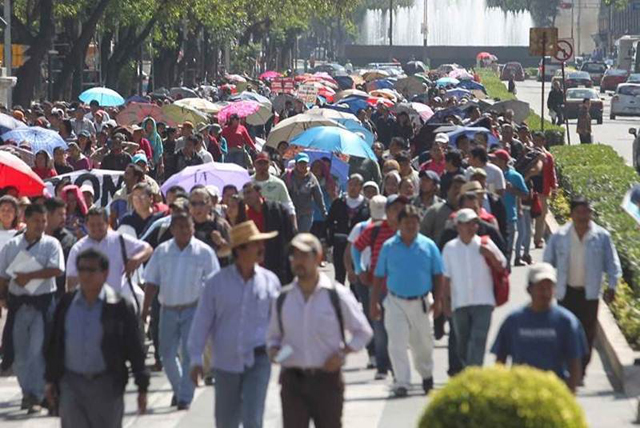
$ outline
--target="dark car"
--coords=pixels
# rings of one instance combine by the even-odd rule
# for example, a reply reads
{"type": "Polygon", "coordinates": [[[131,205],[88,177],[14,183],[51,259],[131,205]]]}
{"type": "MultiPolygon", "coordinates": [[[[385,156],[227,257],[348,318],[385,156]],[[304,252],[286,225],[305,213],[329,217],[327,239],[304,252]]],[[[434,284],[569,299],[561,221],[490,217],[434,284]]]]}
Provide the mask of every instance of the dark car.
{"type": "Polygon", "coordinates": [[[578,117],[579,109],[585,99],[587,98],[591,100],[590,116],[599,124],[603,124],[603,103],[599,96],[598,92],[592,88],[573,88],[567,90],[566,95],[565,109],[564,111],[566,119],[577,119],[578,117]]]}
{"type": "Polygon", "coordinates": [[[570,72],[566,74],[565,79],[565,88],[568,89],[570,88],[585,87],[589,88],[593,86],[593,82],[589,74],[589,73],[581,71],[573,71],[575,72],[570,72]]]}
{"type": "Polygon", "coordinates": [[[588,72],[592,80],[595,85],[599,85],[608,67],[605,63],[601,62],[586,62],[581,65],[580,71],[588,72]]]}
{"type": "Polygon", "coordinates": [[[626,82],[629,75],[628,71],[623,69],[609,68],[605,73],[601,81],[600,86],[600,92],[603,93],[608,90],[611,91],[615,91],[618,85],[626,82]]]}
{"type": "Polygon", "coordinates": [[[515,81],[525,81],[525,73],[524,69],[521,64],[522,63],[516,62],[509,62],[504,65],[501,71],[501,77],[500,75],[501,80],[508,80],[512,73],[515,81]]]}

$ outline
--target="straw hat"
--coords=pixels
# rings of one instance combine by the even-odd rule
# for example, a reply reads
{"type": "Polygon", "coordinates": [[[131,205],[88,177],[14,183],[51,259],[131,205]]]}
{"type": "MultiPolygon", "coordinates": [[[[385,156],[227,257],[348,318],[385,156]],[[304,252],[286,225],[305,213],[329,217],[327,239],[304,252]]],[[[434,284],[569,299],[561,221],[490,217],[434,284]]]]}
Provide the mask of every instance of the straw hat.
{"type": "Polygon", "coordinates": [[[271,239],[278,235],[278,231],[276,231],[265,233],[261,233],[253,221],[249,220],[242,223],[238,224],[232,228],[230,234],[231,248],[235,248],[241,245],[253,242],[271,239]]]}

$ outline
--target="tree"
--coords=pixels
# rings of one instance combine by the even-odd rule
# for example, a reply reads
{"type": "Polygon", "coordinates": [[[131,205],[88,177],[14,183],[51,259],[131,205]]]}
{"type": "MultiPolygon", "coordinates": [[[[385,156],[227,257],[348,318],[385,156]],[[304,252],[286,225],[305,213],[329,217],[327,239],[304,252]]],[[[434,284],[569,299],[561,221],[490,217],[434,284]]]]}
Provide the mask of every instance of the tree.
{"type": "Polygon", "coordinates": [[[529,11],[536,26],[543,27],[553,26],[559,11],[561,0],[488,0],[487,5],[490,7],[498,7],[507,12],[516,12],[529,11]]]}

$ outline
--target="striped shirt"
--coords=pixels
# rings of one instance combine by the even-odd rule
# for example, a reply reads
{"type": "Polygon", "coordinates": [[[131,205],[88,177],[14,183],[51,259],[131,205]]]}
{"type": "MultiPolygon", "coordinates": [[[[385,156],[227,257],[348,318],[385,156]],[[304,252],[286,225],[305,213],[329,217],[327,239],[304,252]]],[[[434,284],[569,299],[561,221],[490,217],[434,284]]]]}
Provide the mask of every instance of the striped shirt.
{"type": "Polygon", "coordinates": [[[361,253],[368,247],[372,247],[371,258],[371,262],[369,266],[369,272],[372,274],[376,267],[377,263],[383,244],[390,238],[395,235],[396,231],[389,226],[388,222],[385,220],[381,223],[372,223],[363,231],[355,242],[352,248],[352,252],[355,271],[359,274],[363,272],[361,265],[361,253]],[[378,233],[375,238],[375,242],[372,242],[373,235],[373,231],[377,226],[379,229],[378,233]]]}

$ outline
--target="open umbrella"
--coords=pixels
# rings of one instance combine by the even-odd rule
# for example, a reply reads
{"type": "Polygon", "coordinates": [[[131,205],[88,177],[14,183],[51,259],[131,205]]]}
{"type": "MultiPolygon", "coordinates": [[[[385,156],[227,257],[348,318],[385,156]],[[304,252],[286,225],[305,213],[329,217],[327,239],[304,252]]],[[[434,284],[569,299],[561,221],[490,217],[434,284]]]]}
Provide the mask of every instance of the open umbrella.
{"type": "Polygon", "coordinates": [[[477,54],[476,59],[477,60],[490,59],[494,56],[490,53],[486,52],[481,52],[477,54]]]}
{"type": "Polygon", "coordinates": [[[391,100],[387,98],[382,97],[378,97],[372,96],[367,99],[367,103],[371,106],[377,106],[378,104],[382,104],[390,108],[391,106],[392,108],[395,103],[391,100]]]}
{"type": "Polygon", "coordinates": [[[444,87],[449,85],[456,86],[461,82],[457,79],[449,77],[445,77],[438,79],[436,82],[436,86],[440,87],[444,87]]]}
{"type": "Polygon", "coordinates": [[[462,88],[469,90],[479,90],[485,93],[486,95],[486,88],[480,83],[473,80],[462,80],[457,87],[462,88]]]}
{"type": "Polygon", "coordinates": [[[368,98],[364,99],[359,97],[348,97],[343,99],[338,103],[332,104],[329,108],[337,109],[341,111],[349,112],[356,115],[359,110],[368,108],[368,98]]]}
{"type": "Polygon", "coordinates": [[[469,139],[473,139],[476,134],[479,133],[486,134],[488,138],[488,144],[491,146],[495,145],[499,143],[499,139],[487,129],[482,127],[467,127],[459,126],[453,131],[447,132],[448,137],[452,143],[461,135],[466,135],[469,139]]]}
{"type": "Polygon", "coordinates": [[[514,110],[514,120],[517,124],[523,121],[528,117],[530,110],[530,106],[528,103],[518,100],[508,100],[496,102],[495,103],[490,100],[482,100],[480,103],[480,107],[482,111],[494,111],[500,114],[504,114],[508,110],[514,110]]]}
{"type": "Polygon", "coordinates": [[[198,94],[193,90],[189,88],[185,87],[173,87],[170,91],[170,95],[173,99],[180,98],[199,98],[198,94]]]}
{"type": "Polygon", "coordinates": [[[68,148],[67,144],[57,132],[36,126],[31,127],[17,128],[2,135],[2,139],[5,141],[12,141],[19,145],[23,142],[27,142],[34,154],[42,150],[46,151],[51,156],[53,156],[53,152],[56,147],[68,148]]]}
{"type": "Polygon", "coordinates": [[[113,90],[105,87],[96,87],[89,89],[80,94],[79,99],[88,105],[92,101],[97,101],[101,107],[105,107],[118,106],[125,104],[125,100],[120,94],[113,90]]]}
{"type": "Polygon", "coordinates": [[[168,120],[176,124],[180,124],[186,121],[190,122],[196,126],[202,123],[209,123],[209,118],[203,113],[197,110],[187,107],[174,104],[162,106],[162,112],[168,120]]]}
{"type": "Polygon", "coordinates": [[[255,101],[259,103],[271,106],[271,101],[266,97],[257,93],[248,91],[244,91],[239,94],[235,95],[230,98],[231,101],[238,101],[242,100],[249,101],[255,101]]]}
{"type": "Polygon", "coordinates": [[[432,117],[434,113],[432,109],[427,105],[417,102],[411,102],[409,103],[398,103],[393,107],[393,111],[397,113],[406,112],[413,121],[419,124],[421,120],[425,122],[432,117]]]}
{"type": "Polygon", "coordinates": [[[344,127],[348,130],[358,135],[365,140],[370,147],[373,145],[375,138],[373,134],[358,121],[350,119],[337,119],[336,122],[344,127]]]}
{"type": "Polygon", "coordinates": [[[421,72],[426,72],[428,68],[427,67],[422,61],[408,61],[410,62],[406,63],[403,69],[408,75],[412,75],[421,72]]]}
{"type": "Polygon", "coordinates": [[[173,186],[179,186],[188,192],[195,186],[199,184],[204,185],[214,185],[221,189],[226,185],[233,185],[240,189],[251,179],[246,169],[232,163],[224,163],[210,162],[204,164],[187,167],[171,177],[162,185],[161,190],[164,194],[173,186]]]}
{"type": "Polygon", "coordinates": [[[452,98],[460,99],[466,96],[472,97],[472,93],[468,90],[461,88],[454,88],[456,89],[451,89],[446,91],[445,96],[445,98],[452,98]]]}
{"type": "Polygon", "coordinates": [[[473,80],[474,76],[464,69],[454,69],[456,70],[452,70],[449,74],[448,77],[454,78],[462,81],[463,80],[473,80]]]}
{"type": "Polygon", "coordinates": [[[312,128],[300,134],[291,141],[291,144],[303,147],[315,148],[326,151],[340,153],[352,156],[372,159],[376,161],[376,156],[365,140],[356,134],[341,127],[322,126],[312,128]]]}
{"type": "Polygon", "coordinates": [[[220,123],[225,123],[231,115],[236,114],[241,118],[247,118],[247,123],[254,125],[261,125],[267,122],[272,115],[271,108],[270,106],[266,106],[256,101],[246,100],[242,100],[231,103],[220,110],[217,116],[220,123]]]}
{"type": "Polygon", "coordinates": [[[325,108],[313,108],[305,112],[305,114],[310,115],[315,115],[330,119],[350,119],[357,120],[355,114],[348,112],[344,112],[333,109],[325,108]]]}
{"type": "Polygon", "coordinates": [[[215,104],[203,98],[195,98],[185,98],[178,100],[173,103],[176,105],[181,106],[197,110],[204,113],[213,114],[218,112],[222,108],[215,104]]]}
{"type": "Polygon", "coordinates": [[[303,114],[299,114],[283,120],[273,127],[268,135],[266,145],[272,147],[276,148],[281,141],[290,141],[301,133],[311,128],[319,126],[340,126],[336,121],[319,116],[303,114]]]}
{"type": "Polygon", "coordinates": [[[362,77],[366,82],[370,82],[377,79],[383,79],[387,77],[389,77],[389,73],[385,71],[381,70],[373,70],[371,71],[365,72],[362,76],[362,77]]]}
{"type": "Polygon", "coordinates": [[[246,83],[247,81],[247,79],[242,76],[235,74],[228,74],[230,75],[225,75],[225,79],[233,83],[246,83]]]}
{"type": "Polygon", "coordinates": [[[355,89],[347,89],[349,90],[344,90],[337,93],[334,97],[334,102],[337,102],[342,99],[345,98],[353,96],[356,97],[365,98],[365,99],[369,97],[369,94],[363,91],[355,89]]]}
{"type": "Polygon", "coordinates": [[[380,79],[368,82],[367,81],[366,87],[367,91],[369,91],[381,89],[393,89],[395,85],[395,80],[389,79],[380,79]]]}
{"type": "Polygon", "coordinates": [[[406,78],[400,79],[395,82],[395,90],[397,91],[407,98],[408,98],[414,95],[426,92],[427,84],[423,80],[415,76],[411,76],[406,78]]]}
{"type": "Polygon", "coordinates": [[[0,151],[0,188],[9,187],[15,187],[18,191],[19,195],[30,197],[42,195],[45,187],[44,183],[30,167],[23,161],[19,158],[7,152],[0,151]]]}
{"type": "Polygon", "coordinates": [[[25,123],[18,120],[11,116],[6,114],[0,113],[0,135],[15,129],[19,128],[23,128],[27,126],[25,123]]]}
{"type": "Polygon", "coordinates": [[[395,103],[400,98],[398,93],[390,89],[380,89],[378,90],[374,90],[370,92],[370,95],[374,97],[381,97],[390,100],[395,103]]]}
{"type": "Polygon", "coordinates": [[[269,80],[283,76],[281,74],[275,71],[269,70],[271,71],[267,71],[261,74],[259,77],[260,80],[269,80]]]}
{"type": "Polygon", "coordinates": [[[298,98],[293,95],[285,93],[280,93],[282,94],[278,94],[272,101],[272,104],[274,109],[277,113],[281,113],[284,108],[287,101],[289,101],[293,104],[298,98]]]}
{"type": "Polygon", "coordinates": [[[175,122],[166,117],[162,111],[161,107],[155,104],[145,103],[129,103],[116,117],[117,124],[128,126],[141,123],[146,117],[151,117],[157,121],[155,122],[164,122],[171,126],[176,126],[175,122]]]}

